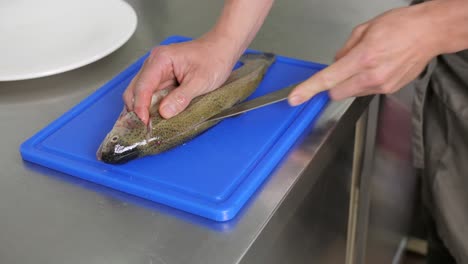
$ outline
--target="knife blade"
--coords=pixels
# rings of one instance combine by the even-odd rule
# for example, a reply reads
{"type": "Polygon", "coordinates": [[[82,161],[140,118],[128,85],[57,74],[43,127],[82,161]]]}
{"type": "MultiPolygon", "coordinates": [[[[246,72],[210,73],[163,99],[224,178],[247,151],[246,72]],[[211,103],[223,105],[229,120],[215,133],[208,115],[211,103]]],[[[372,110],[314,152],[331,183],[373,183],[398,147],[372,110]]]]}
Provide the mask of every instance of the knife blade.
{"type": "Polygon", "coordinates": [[[211,121],[215,121],[234,116],[256,109],[272,104],[282,101],[287,99],[289,94],[299,83],[294,84],[281,89],[256,98],[254,99],[237,104],[209,118],[204,122],[211,121]]]}

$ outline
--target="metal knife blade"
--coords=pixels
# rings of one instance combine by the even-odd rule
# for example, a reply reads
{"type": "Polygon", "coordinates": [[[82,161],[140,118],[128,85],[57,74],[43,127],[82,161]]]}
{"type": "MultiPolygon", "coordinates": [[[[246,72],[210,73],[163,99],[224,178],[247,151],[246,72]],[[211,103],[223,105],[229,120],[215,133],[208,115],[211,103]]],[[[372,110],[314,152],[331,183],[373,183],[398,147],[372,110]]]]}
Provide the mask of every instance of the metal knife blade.
{"type": "Polygon", "coordinates": [[[234,116],[249,111],[275,103],[282,101],[287,99],[289,94],[299,83],[294,84],[271,93],[258,97],[254,99],[237,104],[209,118],[204,122],[211,121],[215,121],[234,116]]]}

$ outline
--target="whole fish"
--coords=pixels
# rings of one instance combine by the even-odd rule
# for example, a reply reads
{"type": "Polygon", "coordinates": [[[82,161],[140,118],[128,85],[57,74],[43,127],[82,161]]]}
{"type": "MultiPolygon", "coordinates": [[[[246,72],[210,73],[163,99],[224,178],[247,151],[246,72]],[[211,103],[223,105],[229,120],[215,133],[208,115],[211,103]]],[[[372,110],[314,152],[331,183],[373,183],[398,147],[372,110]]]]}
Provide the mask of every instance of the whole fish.
{"type": "Polygon", "coordinates": [[[134,112],[127,112],[125,107],[112,129],[107,135],[101,144],[97,152],[97,158],[107,163],[119,164],[127,162],[133,159],[162,152],[188,141],[214,125],[220,121],[204,121],[220,112],[244,100],[253,93],[263,78],[266,71],[275,59],[275,54],[265,53],[255,54],[251,53],[242,55],[240,61],[244,64],[239,68],[234,70],[224,84],[219,88],[206,94],[194,98],[186,109],[173,118],[165,119],[161,117],[158,110],[161,100],[173,89],[178,89],[172,87],[158,91],[153,95],[150,110],[150,119],[147,127],[134,112]]]}

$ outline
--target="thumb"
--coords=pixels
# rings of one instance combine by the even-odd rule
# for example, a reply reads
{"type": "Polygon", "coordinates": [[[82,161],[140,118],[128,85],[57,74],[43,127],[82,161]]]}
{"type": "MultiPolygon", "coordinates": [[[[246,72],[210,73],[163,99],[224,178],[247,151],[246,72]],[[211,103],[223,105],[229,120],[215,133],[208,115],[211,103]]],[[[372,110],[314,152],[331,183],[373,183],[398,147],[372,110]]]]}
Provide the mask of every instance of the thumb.
{"type": "Polygon", "coordinates": [[[187,83],[183,83],[179,86],[170,92],[163,100],[160,105],[159,112],[162,117],[166,119],[172,118],[187,108],[187,107],[194,98],[204,93],[204,89],[203,88],[206,84],[202,81],[193,80],[187,83]]]}

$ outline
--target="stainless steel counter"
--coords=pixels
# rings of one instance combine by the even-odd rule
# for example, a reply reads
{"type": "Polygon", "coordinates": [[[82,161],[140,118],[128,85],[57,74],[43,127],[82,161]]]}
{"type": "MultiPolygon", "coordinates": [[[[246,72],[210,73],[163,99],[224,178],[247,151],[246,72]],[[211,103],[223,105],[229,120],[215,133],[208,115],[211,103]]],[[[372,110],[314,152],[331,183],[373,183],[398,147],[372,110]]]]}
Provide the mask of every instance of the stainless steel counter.
{"type": "MultiPolygon", "coordinates": [[[[289,224],[293,213],[308,209],[302,203],[313,188],[321,188],[321,207],[333,206],[326,197],[333,196],[333,188],[323,189],[320,184],[324,169],[331,161],[340,144],[352,135],[355,122],[369,102],[369,98],[330,104],[307,136],[303,138],[256,194],[236,219],[226,223],[216,223],[37,166],[23,162],[18,151],[19,144],[98,88],[166,37],[175,34],[196,37],[213,25],[222,5],[222,1],[171,1],[133,0],[129,3],[136,9],[139,19],[137,31],[127,44],[102,60],[76,70],[50,77],[24,81],[0,83],[0,223],[0,263],[45,263],[49,264],[76,263],[198,263],[203,264],[218,263],[261,262],[256,256],[269,254],[254,252],[276,247],[267,243],[281,245],[283,236],[274,234],[289,224]]],[[[399,0],[388,1],[385,6],[377,1],[356,0],[343,2],[338,0],[322,1],[282,1],[276,2],[273,10],[251,47],[288,56],[329,63],[334,53],[346,38],[353,26],[390,7],[404,4],[399,0]]],[[[330,244],[311,244],[319,252],[333,252],[330,244]]],[[[325,224],[331,217],[318,214],[313,217],[325,224]]],[[[335,217],[346,217],[347,208],[343,207],[335,217]]],[[[335,180],[346,182],[342,176],[335,180]]]]}

